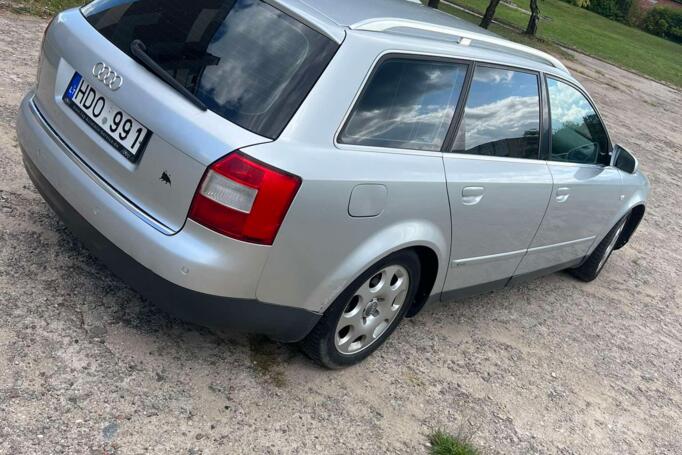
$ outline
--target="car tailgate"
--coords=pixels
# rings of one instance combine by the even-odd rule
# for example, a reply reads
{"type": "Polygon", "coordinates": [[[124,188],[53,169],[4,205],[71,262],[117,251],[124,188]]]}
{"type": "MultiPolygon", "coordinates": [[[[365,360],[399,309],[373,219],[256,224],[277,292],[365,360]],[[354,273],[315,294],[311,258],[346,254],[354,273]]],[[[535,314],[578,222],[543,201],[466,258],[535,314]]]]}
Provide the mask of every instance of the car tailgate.
{"type": "Polygon", "coordinates": [[[123,196],[162,225],[167,233],[177,232],[184,225],[194,194],[207,166],[232,150],[271,140],[245,130],[212,112],[199,109],[115,46],[92,27],[78,10],[70,10],[58,16],[49,29],[43,46],[41,67],[36,95],[36,104],[53,129],[91,169],[123,196]],[[150,139],[139,160],[131,162],[94,130],[63,101],[63,95],[76,72],[108,99],[152,132],[150,139]],[[123,85],[115,91],[107,87],[93,75],[93,68],[99,63],[104,63],[123,77],[123,85]]]}

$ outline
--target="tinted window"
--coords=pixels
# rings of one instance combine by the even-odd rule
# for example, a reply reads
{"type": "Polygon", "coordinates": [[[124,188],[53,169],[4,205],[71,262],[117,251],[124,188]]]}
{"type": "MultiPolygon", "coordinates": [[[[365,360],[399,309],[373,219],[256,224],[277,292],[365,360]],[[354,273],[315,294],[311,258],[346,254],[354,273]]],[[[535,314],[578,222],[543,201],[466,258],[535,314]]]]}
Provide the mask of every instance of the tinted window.
{"type": "Polygon", "coordinates": [[[336,51],[337,45],[322,35],[260,0],[98,0],[81,9],[91,24],[122,51],[131,55],[130,44],[134,39],[141,39],[147,47],[147,53],[180,83],[219,115],[247,129],[270,138],[278,136],[289,121],[336,51]]]}
{"type": "Polygon", "coordinates": [[[580,91],[569,85],[548,77],[547,81],[549,93],[550,110],[552,133],[551,160],[579,163],[598,163],[608,155],[608,141],[605,129],[593,107],[580,91]]]}
{"type": "Polygon", "coordinates": [[[475,70],[463,117],[453,147],[453,152],[489,156],[538,159],[539,151],[539,134],[540,116],[538,79],[536,74],[478,66],[475,70]]]}
{"type": "Polygon", "coordinates": [[[462,64],[422,60],[392,59],[382,63],[372,78],[354,109],[340,137],[341,142],[350,144],[434,151],[440,150],[451,122],[466,74],[467,66],[462,64]]]}

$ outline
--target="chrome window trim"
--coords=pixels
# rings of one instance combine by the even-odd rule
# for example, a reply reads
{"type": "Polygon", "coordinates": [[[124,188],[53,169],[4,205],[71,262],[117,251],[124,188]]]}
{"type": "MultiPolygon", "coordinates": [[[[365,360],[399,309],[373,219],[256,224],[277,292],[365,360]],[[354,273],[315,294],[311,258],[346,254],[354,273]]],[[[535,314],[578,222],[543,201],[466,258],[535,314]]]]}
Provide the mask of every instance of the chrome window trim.
{"type": "Polygon", "coordinates": [[[338,143],[335,142],[335,147],[341,150],[375,152],[382,153],[403,154],[408,155],[429,156],[440,157],[443,153],[440,151],[435,151],[411,149],[403,149],[387,147],[383,147],[362,145],[358,145],[338,143]]]}
{"type": "Polygon", "coordinates": [[[556,165],[564,167],[581,167],[596,168],[600,168],[604,169],[607,168],[611,168],[612,166],[599,163],[578,163],[559,161],[550,160],[546,160],[547,164],[556,165]]]}
{"type": "Polygon", "coordinates": [[[383,147],[343,144],[338,144],[336,145],[340,150],[357,151],[397,154],[420,156],[439,157],[446,159],[461,159],[485,161],[512,162],[525,163],[546,164],[547,160],[504,157],[500,157],[480,155],[470,155],[454,153],[444,153],[440,151],[428,151],[409,149],[399,149],[383,147]]]}
{"type": "Polygon", "coordinates": [[[508,162],[524,163],[547,164],[547,160],[537,159],[533,159],[510,157],[499,157],[495,156],[479,155],[456,153],[443,153],[443,159],[461,159],[472,160],[485,161],[508,162]]]}

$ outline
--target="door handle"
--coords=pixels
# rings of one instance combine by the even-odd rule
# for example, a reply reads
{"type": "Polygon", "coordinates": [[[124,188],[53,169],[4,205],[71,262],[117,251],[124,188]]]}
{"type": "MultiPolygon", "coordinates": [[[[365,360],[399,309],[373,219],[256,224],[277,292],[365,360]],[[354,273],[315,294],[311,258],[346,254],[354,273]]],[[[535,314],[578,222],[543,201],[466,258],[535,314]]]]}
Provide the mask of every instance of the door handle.
{"type": "Polygon", "coordinates": [[[485,191],[484,187],[464,187],[462,190],[462,203],[465,205],[474,205],[480,202],[484,195],[485,191]]]}
{"type": "Polygon", "coordinates": [[[570,193],[570,188],[566,187],[561,187],[556,190],[556,198],[557,202],[562,203],[569,199],[570,193]]]}

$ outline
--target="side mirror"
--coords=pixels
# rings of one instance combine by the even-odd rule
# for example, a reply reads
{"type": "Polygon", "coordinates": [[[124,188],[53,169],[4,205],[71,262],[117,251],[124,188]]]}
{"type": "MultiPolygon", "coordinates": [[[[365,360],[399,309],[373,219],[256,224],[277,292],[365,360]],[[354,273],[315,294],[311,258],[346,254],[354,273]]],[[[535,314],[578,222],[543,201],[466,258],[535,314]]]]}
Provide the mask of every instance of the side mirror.
{"type": "Polygon", "coordinates": [[[611,158],[611,166],[615,167],[627,173],[634,174],[638,171],[639,167],[639,163],[635,156],[626,149],[619,145],[614,145],[613,152],[611,158]]]}

